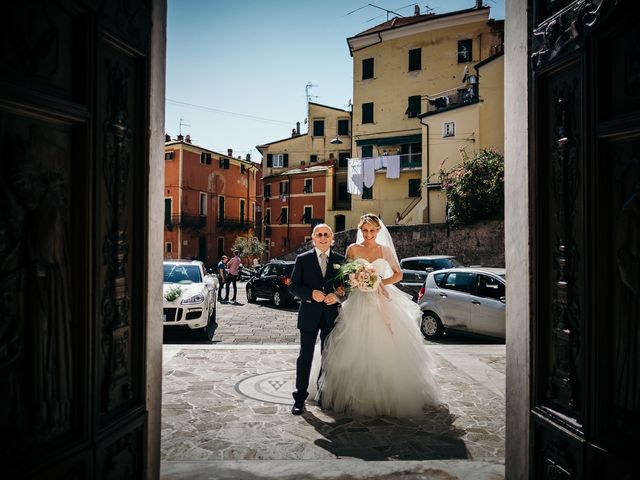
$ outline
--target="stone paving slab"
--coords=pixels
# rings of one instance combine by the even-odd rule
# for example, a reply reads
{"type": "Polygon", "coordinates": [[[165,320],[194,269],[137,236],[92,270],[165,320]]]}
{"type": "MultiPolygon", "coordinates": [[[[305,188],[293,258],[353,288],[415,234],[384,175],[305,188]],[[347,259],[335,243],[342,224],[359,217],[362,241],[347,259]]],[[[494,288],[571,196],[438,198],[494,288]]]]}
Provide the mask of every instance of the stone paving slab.
{"type": "MultiPolygon", "coordinates": [[[[305,415],[296,418],[290,414],[290,394],[293,387],[293,371],[297,354],[297,345],[215,345],[165,345],[163,358],[164,366],[162,428],[162,459],[165,478],[287,478],[282,476],[251,476],[259,464],[275,461],[301,466],[300,462],[334,462],[330,468],[345,469],[355,461],[409,466],[409,462],[422,462],[411,475],[424,475],[417,470],[428,468],[424,464],[438,460],[455,461],[472,459],[488,466],[487,476],[413,476],[404,478],[502,478],[504,455],[504,345],[427,345],[437,362],[436,378],[442,387],[447,407],[425,410],[422,417],[407,419],[383,417],[355,417],[323,411],[309,402],[305,415]],[[234,462],[249,460],[245,477],[225,477],[224,471],[238,467],[234,462]],[[220,477],[207,476],[206,464],[218,466],[220,477]],[[262,375],[261,381],[255,383],[253,391],[242,389],[249,380],[262,375]],[[184,476],[191,467],[194,477],[184,476]]],[[[333,477],[310,476],[306,478],[367,478],[353,476],[333,477]]]]}

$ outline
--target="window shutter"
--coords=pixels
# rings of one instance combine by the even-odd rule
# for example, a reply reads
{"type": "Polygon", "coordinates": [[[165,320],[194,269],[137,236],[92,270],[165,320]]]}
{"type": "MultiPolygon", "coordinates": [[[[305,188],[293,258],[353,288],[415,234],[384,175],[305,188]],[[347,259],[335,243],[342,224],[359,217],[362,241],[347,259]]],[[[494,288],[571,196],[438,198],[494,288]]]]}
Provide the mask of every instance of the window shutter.
{"type": "Polygon", "coordinates": [[[288,167],[288,155],[286,152],[283,156],[283,165],[285,168],[288,167]]]}
{"type": "Polygon", "coordinates": [[[273,154],[267,154],[267,167],[272,167],[273,165],[273,154]]]}

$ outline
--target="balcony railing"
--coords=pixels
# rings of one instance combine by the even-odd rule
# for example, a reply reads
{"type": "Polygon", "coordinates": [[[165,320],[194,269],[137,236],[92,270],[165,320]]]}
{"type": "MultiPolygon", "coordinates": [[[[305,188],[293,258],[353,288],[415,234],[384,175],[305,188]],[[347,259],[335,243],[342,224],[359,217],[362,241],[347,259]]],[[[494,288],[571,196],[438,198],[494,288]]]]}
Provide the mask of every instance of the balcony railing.
{"type": "Polygon", "coordinates": [[[200,229],[204,228],[206,224],[207,216],[205,215],[179,214],[177,215],[173,215],[169,217],[165,217],[165,225],[168,229],[175,227],[196,229],[200,229]]]}
{"type": "Polygon", "coordinates": [[[236,218],[228,217],[218,218],[217,225],[219,229],[238,230],[251,229],[255,228],[255,222],[247,219],[236,218]]]}
{"type": "Polygon", "coordinates": [[[427,111],[428,113],[446,110],[447,109],[464,105],[479,102],[477,84],[471,84],[461,88],[457,88],[448,90],[427,96],[427,111]]]}
{"type": "Polygon", "coordinates": [[[417,153],[403,154],[400,155],[400,168],[403,169],[412,168],[416,168],[420,169],[422,166],[422,156],[421,151],[417,153]]]}

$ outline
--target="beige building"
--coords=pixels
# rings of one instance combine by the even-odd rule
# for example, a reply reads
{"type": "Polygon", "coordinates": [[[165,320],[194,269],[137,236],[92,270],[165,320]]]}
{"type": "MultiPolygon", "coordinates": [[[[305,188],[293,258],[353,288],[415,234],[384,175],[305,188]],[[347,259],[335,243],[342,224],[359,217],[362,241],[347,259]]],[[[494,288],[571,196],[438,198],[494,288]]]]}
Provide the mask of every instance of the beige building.
{"type": "Polygon", "coordinates": [[[440,188],[437,177],[438,172],[441,168],[448,171],[461,162],[463,157],[462,150],[471,156],[475,150],[495,148],[500,153],[504,153],[504,104],[503,100],[504,84],[504,59],[501,52],[476,64],[471,79],[470,90],[444,92],[431,96],[428,111],[419,116],[422,126],[422,143],[425,159],[422,165],[422,177],[427,180],[426,189],[423,189],[421,200],[404,219],[402,223],[443,223],[446,219],[446,197],[440,188]],[[470,91],[468,101],[460,101],[460,97],[470,91]],[[449,95],[446,100],[441,100],[445,95],[449,95]],[[438,108],[434,105],[445,105],[438,108]]]}
{"type": "Polygon", "coordinates": [[[263,236],[269,258],[277,257],[294,249],[310,237],[313,226],[318,223],[329,222],[337,231],[345,229],[344,218],[336,223],[334,215],[327,219],[327,211],[337,207],[350,209],[350,199],[346,192],[346,167],[351,148],[351,111],[309,102],[308,107],[308,133],[301,134],[298,127],[292,131],[291,137],[256,146],[263,157],[263,236]]]}
{"type": "Polygon", "coordinates": [[[395,18],[347,39],[353,60],[354,71],[352,153],[355,158],[373,158],[400,155],[400,172],[398,177],[388,175],[388,170],[383,168],[376,171],[372,187],[352,196],[350,210],[338,210],[330,212],[334,217],[345,215],[347,228],[355,226],[360,215],[367,211],[381,214],[386,223],[391,223],[399,211],[404,218],[403,223],[421,223],[426,220],[413,212],[421,202],[420,184],[429,168],[424,158],[427,151],[420,115],[428,110],[432,94],[453,90],[474,90],[470,83],[470,67],[502,51],[503,22],[489,20],[489,8],[479,5],[473,8],[444,14],[420,14],[418,7],[413,17],[395,18]]]}

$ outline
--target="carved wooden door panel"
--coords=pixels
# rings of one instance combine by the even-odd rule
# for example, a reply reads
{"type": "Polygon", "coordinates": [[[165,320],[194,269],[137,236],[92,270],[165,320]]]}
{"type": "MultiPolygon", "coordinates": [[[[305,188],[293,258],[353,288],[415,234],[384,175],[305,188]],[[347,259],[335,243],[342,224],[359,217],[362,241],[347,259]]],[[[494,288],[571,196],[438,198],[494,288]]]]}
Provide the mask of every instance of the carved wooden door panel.
{"type": "Polygon", "coordinates": [[[90,479],[144,478],[146,458],[145,333],[147,189],[148,63],[151,0],[89,1],[22,0],[3,3],[3,26],[0,30],[0,204],[0,408],[0,454],[5,478],[90,479]]]}
{"type": "Polygon", "coordinates": [[[534,267],[533,299],[532,444],[531,479],[637,479],[640,438],[640,38],[638,2],[619,0],[532,0],[530,12],[531,25],[532,179],[534,267]]]}

